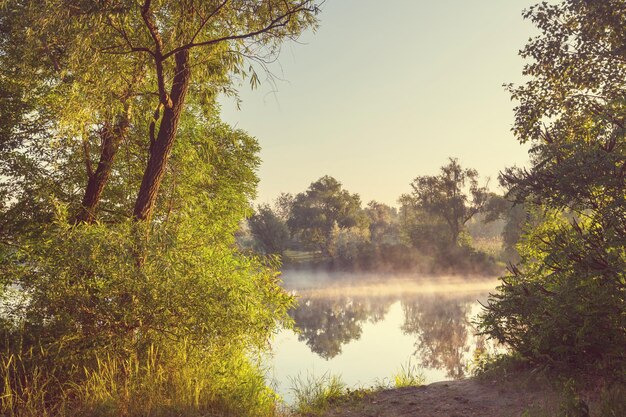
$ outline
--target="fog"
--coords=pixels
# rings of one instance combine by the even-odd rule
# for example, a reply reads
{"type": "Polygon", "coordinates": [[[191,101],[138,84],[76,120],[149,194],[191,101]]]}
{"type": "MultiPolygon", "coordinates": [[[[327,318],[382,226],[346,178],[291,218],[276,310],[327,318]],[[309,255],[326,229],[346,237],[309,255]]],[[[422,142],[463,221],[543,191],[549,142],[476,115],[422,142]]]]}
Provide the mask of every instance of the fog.
{"type": "Polygon", "coordinates": [[[283,273],[284,287],[297,297],[298,305],[290,311],[296,330],[283,330],[273,343],[271,380],[288,401],[291,397],[289,391],[290,379],[308,375],[337,374],[347,383],[354,386],[368,386],[390,377],[392,373],[409,363],[418,366],[428,383],[468,376],[475,355],[501,349],[478,334],[473,323],[497,282],[496,277],[452,276],[429,276],[410,274],[343,273],[305,270],[288,270],[283,273]]]}
{"type": "Polygon", "coordinates": [[[285,270],[282,275],[284,288],[301,296],[316,297],[350,296],[355,297],[378,297],[429,294],[438,294],[454,296],[476,293],[487,293],[495,289],[498,281],[496,277],[464,276],[430,276],[410,274],[393,274],[313,271],[301,270],[285,270]]]}

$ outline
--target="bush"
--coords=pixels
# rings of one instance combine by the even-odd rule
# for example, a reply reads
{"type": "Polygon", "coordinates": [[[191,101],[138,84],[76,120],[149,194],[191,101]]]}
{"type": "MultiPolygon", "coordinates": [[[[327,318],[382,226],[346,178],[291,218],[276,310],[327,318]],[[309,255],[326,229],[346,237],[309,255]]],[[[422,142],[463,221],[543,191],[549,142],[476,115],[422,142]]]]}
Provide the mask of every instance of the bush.
{"type": "Polygon", "coordinates": [[[604,229],[591,220],[570,222],[562,213],[548,211],[543,223],[528,231],[519,247],[523,263],[518,267],[512,267],[509,275],[504,277],[497,293],[493,295],[481,319],[481,331],[509,346],[535,363],[569,372],[576,370],[623,378],[626,361],[624,349],[626,345],[626,305],[624,301],[624,259],[620,251],[613,250],[620,244],[607,241],[604,229]]]}
{"type": "Polygon", "coordinates": [[[166,224],[152,226],[149,231],[131,221],[110,225],[69,225],[60,213],[58,220],[4,259],[3,269],[6,288],[17,288],[20,296],[4,306],[6,319],[3,324],[1,357],[4,364],[5,391],[2,413],[10,415],[81,415],[126,416],[145,415],[145,408],[159,410],[156,415],[201,415],[202,411],[217,407],[227,415],[266,415],[271,394],[264,386],[260,371],[248,358],[250,353],[262,348],[277,326],[288,321],[287,311],[293,300],[280,288],[275,267],[237,253],[231,238],[222,244],[207,244],[204,232],[192,219],[178,221],[174,230],[166,224]]]}
{"type": "Polygon", "coordinates": [[[435,272],[446,273],[459,273],[469,275],[489,275],[493,276],[501,272],[504,267],[499,265],[494,257],[486,253],[478,251],[466,244],[461,246],[449,246],[442,249],[436,253],[433,264],[433,268],[435,272]]]}

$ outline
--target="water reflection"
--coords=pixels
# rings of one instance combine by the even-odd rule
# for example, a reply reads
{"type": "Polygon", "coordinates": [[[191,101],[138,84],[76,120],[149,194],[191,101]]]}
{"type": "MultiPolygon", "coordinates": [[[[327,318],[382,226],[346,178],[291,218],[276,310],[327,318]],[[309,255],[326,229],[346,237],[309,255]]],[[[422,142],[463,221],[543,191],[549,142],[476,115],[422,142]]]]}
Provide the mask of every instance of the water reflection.
{"type": "Polygon", "coordinates": [[[448,378],[460,378],[466,375],[468,361],[472,349],[481,348],[484,343],[483,338],[474,337],[475,330],[471,323],[471,308],[474,303],[472,299],[452,299],[439,296],[428,298],[424,297],[414,300],[405,300],[402,304],[404,315],[404,323],[401,328],[404,333],[415,337],[415,357],[423,368],[445,369],[448,378]]]}
{"type": "Polygon", "coordinates": [[[298,307],[290,313],[300,332],[297,339],[305,341],[310,350],[325,359],[330,359],[342,353],[342,345],[354,340],[358,340],[362,333],[362,325],[366,322],[376,323],[385,317],[392,300],[362,299],[357,300],[347,297],[337,297],[333,298],[301,298],[298,307]]]}
{"type": "MultiPolygon", "coordinates": [[[[299,331],[298,340],[305,343],[311,351],[327,361],[341,355],[344,346],[361,338],[365,323],[385,322],[385,317],[391,305],[400,301],[404,321],[399,326],[402,334],[410,337],[414,344],[413,363],[417,363],[423,368],[444,370],[447,378],[460,378],[466,375],[469,361],[477,348],[484,349],[485,340],[475,335],[475,330],[471,322],[477,311],[477,298],[487,295],[486,291],[476,291],[441,294],[435,293],[424,294],[401,291],[386,291],[380,294],[373,290],[369,295],[352,291],[349,287],[336,291],[313,291],[306,289],[300,292],[299,306],[290,313],[299,331]],[[351,291],[358,295],[351,296],[351,291]]],[[[394,340],[386,340],[379,343],[394,343],[394,340]]],[[[380,323],[384,326],[390,324],[380,323]]]]}

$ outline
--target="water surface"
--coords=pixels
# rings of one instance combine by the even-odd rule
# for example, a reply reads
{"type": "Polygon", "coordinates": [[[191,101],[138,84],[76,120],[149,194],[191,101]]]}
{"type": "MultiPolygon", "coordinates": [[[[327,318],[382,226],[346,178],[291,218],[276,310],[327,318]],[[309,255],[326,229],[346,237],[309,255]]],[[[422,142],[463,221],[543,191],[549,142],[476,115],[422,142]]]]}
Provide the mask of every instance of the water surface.
{"type": "Polygon", "coordinates": [[[305,379],[309,376],[338,375],[351,387],[375,385],[389,380],[393,373],[410,364],[420,366],[427,383],[463,377],[467,374],[476,350],[494,350],[483,337],[477,336],[472,321],[480,310],[479,301],[484,303],[497,284],[496,279],[448,277],[406,277],[359,274],[317,273],[303,271],[288,271],[283,274],[285,288],[295,293],[299,299],[299,306],[290,313],[299,331],[282,330],[273,341],[269,380],[288,403],[294,398],[290,388],[294,378],[305,379]]]}

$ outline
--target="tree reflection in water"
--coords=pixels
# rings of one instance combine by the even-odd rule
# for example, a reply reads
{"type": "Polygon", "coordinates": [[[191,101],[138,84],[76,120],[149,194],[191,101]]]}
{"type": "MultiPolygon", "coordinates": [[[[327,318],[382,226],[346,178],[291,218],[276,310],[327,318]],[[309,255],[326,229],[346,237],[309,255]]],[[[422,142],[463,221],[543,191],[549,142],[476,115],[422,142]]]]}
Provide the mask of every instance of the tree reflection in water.
{"type": "MultiPolygon", "coordinates": [[[[474,329],[471,323],[472,306],[476,303],[474,297],[449,298],[436,295],[401,297],[404,320],[401,329],[404,334],[415,337],[415,357],[421,367],[445,370],[448,378],[461,378],[466,374],[469,360],[475,349],[485,349],[485,338],[474,336],[474,329]]],[[[325,297],[301,297],[298,307],[289,313],[300,331],[298,339],[305,342],[312,352],[327,360],[334,358],[342,353],[342,347],[351,341],[359,339],[362,333],[362,327],[366,322],[375,323],[383,320],[391,305],[400,299],[400,297],[349,297],[345,296],[325,297]]]]}
{"type": "Polygon", "coordinates": [[[403,301],[403,309],[405,320],[402,329],[405,334],[416,336],[415,344],[416,350],[415,355],[421,366],[426,368],[445,369],[449,378],[462,378],[467,371],[468,360],[472,350],[484,348],[484,338],[475,338],[470,316],[471,308],[474,303],[474,298],[454,299],[437,296],[433,296],[403,301]]]}
{"type": "Polygon", "coordinates": [[[365,298],[335,297],[329,298],[311,297],[313,298],[300,298],[298,307],[290,312],[291,316],[300,332],[298,339],[305,342],[314,353],[327,360],[333,358],[342,352],[342,346],[353,340],[358,340],[362,332],[362,325],[366,322],[376,323],[384,318],[393,300],[377,298],[365,298]]]}

